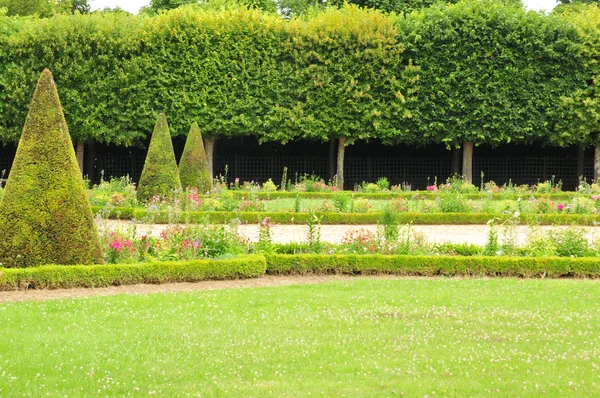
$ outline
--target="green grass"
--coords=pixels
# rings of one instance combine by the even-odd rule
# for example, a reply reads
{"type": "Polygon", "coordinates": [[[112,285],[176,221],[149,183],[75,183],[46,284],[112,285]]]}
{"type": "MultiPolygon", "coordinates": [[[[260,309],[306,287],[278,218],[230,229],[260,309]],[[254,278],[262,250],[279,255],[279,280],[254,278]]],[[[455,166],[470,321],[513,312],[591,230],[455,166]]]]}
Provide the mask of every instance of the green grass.
{"type": "Polygon", "coordinates": [[[389,396],[517,396],[592,396],[600,394],[600,282],[587,280],[445,279],[379,280],[373,279],[312,285],[170,294],[128,295],[50,301],[0,304],[0,396],[256,396],[389,396]]]}

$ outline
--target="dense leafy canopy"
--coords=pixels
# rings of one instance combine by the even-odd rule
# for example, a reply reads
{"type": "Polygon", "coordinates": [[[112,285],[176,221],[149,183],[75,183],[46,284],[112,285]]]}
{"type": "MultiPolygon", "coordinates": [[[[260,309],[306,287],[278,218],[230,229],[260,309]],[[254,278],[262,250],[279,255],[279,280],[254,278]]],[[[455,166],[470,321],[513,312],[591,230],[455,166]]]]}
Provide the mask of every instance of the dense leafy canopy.
{"type": "Polygon", "coordinates": [[[493,145],[515,141],[540,142],[563,145],[588,141],[597,119],[577,116],[584,113],[572,104],[583,104],[583,98],[595,99],[594,69],[599,47],[593,13],[572,17],[525,12],[518,3],[486,0],[468,0],[452,5],[439,4],[405,15],[393,15],[346,5],[339,9],[309,12],[305,17],[287,20],[274,13],[266,13],[246,6],[184,5],[152,17],[115,13],[58,15],[45,19],[0,16],[0,142],[17,142],[38,73],[48,66],[54,70],[72,136],[77,141],[98,141],[123,145],[146,145],[158,112],[168,113],[173,136],[186,135],[192,122],[197,121],[205,137],[255,136],[262,141],[345,138],[348,143],[361,139],[378,138],[391,143],[424,144],[430,142],[458,145],[466,140],[493,145]],[[577,117],[578,123],[566,122],[577,117]]]}
{"type": "Polygon", "coordinates": [[[87,0],[60,0],[56,1],[52,0],[0,0],[0,8],[6,8],[9,16],[17,15],[22,16],[28,16],[49,17],[56,14],[72,13],[76,12],[83,13],[89,13],[90,7],[87,0]]]}
{"type": "Polygon", "coordinates": [[[566,109],[562,127],[563,134],[568,134],[577,142],[587,144],[596,144],[600,142],[600,9],[596,6],[579,5],[576,7],[562,8],[562,17],[574,23],[580,31],[582,48],[584,52],[585,66],[584,84],[570,96],[562,97],[566,109]]]}
{"type": "MultiPolygon", "coordinates": [[[[556,128],[563,115],[560,104],[561,96],[568,95],[579,87],[583,67],[577,32],[573,26],[557,17],[524,11],[520,5],[490,0],[460,2],[455,5],[437,5],[399,19],[401,38],[407,44],[409,53],[420,68],[418,97],[411,125],[411,131],[420,131],[426,141],[456,145],[466,141],[493,145],[515,141],[546,141],[556,133],[556,128]]],[[[553,140],[557,143],[569,143],[571,136],[553,140]]]]}

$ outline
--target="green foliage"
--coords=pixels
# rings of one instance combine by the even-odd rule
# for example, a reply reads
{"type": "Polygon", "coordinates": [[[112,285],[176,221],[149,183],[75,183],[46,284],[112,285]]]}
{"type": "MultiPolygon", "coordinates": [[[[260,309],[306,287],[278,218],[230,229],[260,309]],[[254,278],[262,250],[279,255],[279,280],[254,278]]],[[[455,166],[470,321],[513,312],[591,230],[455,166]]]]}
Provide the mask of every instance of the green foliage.
{"type": "Polygon", "coordinates": [[[302,254],[291,255],[279,254],[271,254],[266,256],[267,262],[267,273],[276,275],[289,274],[306,274],[310,273],[323,274],[331,273],[360,274],[386,274],[432,276],[438,275],[449,276],[535,277],[548,277],[557,278],[562,276],[595,277],[600,276],[600,259],[592,258],[560,258],[556,257],[534,258],[467,256],[392,256],[375,254],[371,255],[336,255],[302,254]]]}
{"type": "Polygon", "coordinates": [[[200,193],[210,192],[212,184],[211,177],[208,170],[208,165],[202,137],[198,125],[195,121],[190,128],[179,166],[180,178],[182,187],[187,188],[197,188],[200,193]]]}
{"type": "MultiPolygon", "coordinates": [[[[137,144],[144,139],[153,122],[153,118],[140,118],[133,100],[135,96],[131,86],[131,79],[137,79],[143,71],[124,70],[126,64],[140,49],[139,37],[141,18],[124,14],[94,13],[90,15],[60,15],[47,19],[13,21],[0,17],[0,23],[7,23],[13,32],[7,40],[10,59],[0,77],[0,110],[3,116],[0,120],[0,142],[17,142],[26,115],[27,105],[36,83],[39,71],[47,67],[55,71],[55,77],[69,122],[71,135],[75,141],[95,141],[125,145],[137,144]]],[[[0,62],[2,62],[2,49],[0,49],[0,62]]]]}
{"type": "Polygon", "coordinates": [[[380,12],[372,10],[362,10],[355,6],[346,5],[340,9],[329,9],[305,19],[292,19],[286,27],[286,33],[290,37],[282,43],[284,47],[280,64],[283,88],[281,97],[267,119],[268,126],[261,140],[285,142],[300,138],[326,141],[332,137],[344,137],[350,145],[354,140],[376,137],[383,139],[403,137],[406,131],[402,121],[410,117],[409,105],[412,98],[412,89],[417,72],[403,53],[405,48],[395,39],[398,33],[392,19],[380,12]]]}
{"type": "MultiPolygon", "coordinates": [[[[56,15],[47,19],[0,17],[0,98],[0,142],[16,142],[26,115],[25,111],[39,71],[46,67],[54,69],[75,141],[98,141],[123,145],[144,145],[157,112],[169,112],[174,136],[184,135],[192,121],[198,121],[206,137],[256,136],[260,141],[321,140],[342,137],[350,144],[361,139],[378,138],[387,143],[427,144],[431,142],[457,145],[466,140],[493,145],[513,141],[538,141],[559,145],[593,142],[599,112],[595,111],[598,40],[597,9],[560,16],[526,12],[514,2],[468,0],[452,6],[438,5],[400,17],[349,5],[285,21],[279,15],[264,13],[243,4],[229,5],[215,0],[199,5],[184,5],[149,18],[121,13],[94,13],[90,15],[56,15]]],[[[384,10],[394,8],[392,1],[377,7],[384,10]]],[[[167,8],[182,4],[173,0],[167,8]]]]}
{"type": "Polygon", "coordinates": [[[101,264],[103,260],[97,229],[89,204],[56,88],[51,72],[46,69],[41,75],[32,100],[12,168],[0,202],[0,262],[6,267],[28,267],[44,264],[101,264]]]}
{"type": "Polygon", "coordinates": [[[149,8],[152,12],[157,13],[160,11],[166,11],[177,8],[183,5],[190,4],[197,4],[199,0],[151,0],[150,3],[149,8]]]}
{"type": "Polygon", "coordinates": [[[467,141],[494,145],[516,141],[539,141],[565,145],[578,138],[556,130],[565,114],[560,98],[571,94],[581,85],[583,68],[578,33],[572,25],[555,16],[525,11],[520,3],[488,0],[468,0],[449,6],[438,4],[398,19],[401,42],[406,43],[408,54],[420,68],[416,106],[409,124],[423,142],[442,142],[450,146],[467,141]]]}
{"type": "Polygon", "coordinates": [[[171,11],[146,20],[140,37],[144,44],[144,52],[127,64],[132,77],[127,88],[136,93],[125,113],[131,113],[135,108],[135,118],[146,120],[152,118],[156,110],[168,111],[174,136],[182,134],[193,121],[197,121],[205,137],[210,136],[235,137],[254,134],[258,135],[264,128],[264,120],[272,110],[281,94],[281,69],[278,62],[281,52],[282,40],[285,35],[284,22],[280,17],[241,7],[217,11],[188,6],[183,6],[171,11]]]}
{"type": "Polygon", "coordinates": [[[575,92],[562,98],[563,105],[566,109],[563,122],[561,126],[563,133],[573,137],[577,142],[595,145],[600,138],[598,126],[600,122],[600,89],[598,84],[600,77],[600,9],[597,4],[591,5],[578,4],[574,6],[564,7],[555,11],[560,14],[561,18],[574,24],[580,33],[581,48],[583,52],[583,65],[586,69],[583,79],[586,83],[575,92]]]}
{"type": "Polygon", "coordinates": [[[71,13],[76,10],[80,12],[89,12],[89,5],[87,4],[87,0],[33,0],[0,0],[0,8],[7,8],[7,15],[49,17],[56,14],[65,13],[71,13]]]}
{"type": "MultiPolygon", "coordinates": [[[[389,13],[394,12],[398,14],[403,13],[409,13],[413,11],[429,7],[438,2],[451,3],[456,3],[457,0],[404,0],[352,0],[347,3],[358,5],[362,7],[372,8],[384,11],[389,13]]],[[[339,0],[335,0],[332,4],[343,3],[339,0]]]]}
{"type": "MultiPolygon", "coordinates": [[[[270,217],[271,221],[278,224],[297,224],[307,222],[311,213],[286,211],[272,212],[205,211],[188,211],[177,214],[174,219],[169,213],[160,213],[151,218],[154,223],[184,222],[197,223],[209,222],[214,223],[225,223],[237,219],[242,222],[255,223],[259,222],[266,217],[270,217]]],[[[497,218],[501,223],[511,218],[513,214],[486,213],[438,213],[403,212],[396,214],[397,223],[403,224],[441,225],[445,224],[484,225],[492,218],[497,218]]],[[[520,214],[518,223],[524,225],[536,224],[543,225],[595,225],[600,223],[600,215],[592,214],[555,214],[520,214]]],[[[323,212],[318,214],[321,218],[321,224],[359,225],[370,224],[376,224],[382,216],[382,212],[355,213],[323,212]]],[[[93,207],[94,213],[101,213],[112,219],[132,219],[142,222],[148,222],[148,212],[144,209],[125,207],[115,207],[108,209],[97,206],[93,207]]]]}
{"type": "Polygon", "coordinates": [[[233,279],[257,277],[265,273],[266,265],[264,257],[247,255],[232,259],[216,260],[195,260],[175,262],[155,262],[128,264],[57,266],[43,266],[25,269],[0,269],[0,290],[51,289],[60,289],[81,287],[92,288],[132,284],[150,284],[180,282],[196,282],[209,279],[233,279]]]}
{"type": "Polygon", "coordinates": [[[161,113],[156,123],[138,186],[137,194],[137,198],[140,202],[144,202],[157,195],[173,196],[177,191],[181,191],[182,187],[171,139],[170,132],[165,113],[161,113]]]}

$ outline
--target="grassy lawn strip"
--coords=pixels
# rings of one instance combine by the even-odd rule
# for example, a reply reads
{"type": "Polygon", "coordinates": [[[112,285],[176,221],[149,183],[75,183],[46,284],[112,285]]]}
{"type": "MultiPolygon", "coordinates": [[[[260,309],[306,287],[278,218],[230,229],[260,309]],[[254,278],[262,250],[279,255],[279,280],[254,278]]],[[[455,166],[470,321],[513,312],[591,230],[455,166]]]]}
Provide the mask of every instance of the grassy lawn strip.
{"type": "Polygon", "coordinates": [[[171,294],[128,295],[0,304],[0,373],[0,395],[5,396],[204,396],[351,396],[355,397],[492,396],[599,396],[600,376],[598,370],[600,323],[600,282],[588,280],[442,279],[394,280],[371,279],[309,285],[248,289],[232,289],[171,294]]]}
{"type": "Polygon", "coordinates": [[[19,269],[15,268],[0,268],[0,290],[51,289],[82,287],[104,287],[109,286],[147,283],[196,282],[209,279],[231,279],[257,277],[265,273],[266,265],[264,256],[246,255],[232,259],[220,260],[197,260],[170,262],[152,262],[132,264],[113,264],[85,266],[62,266],[52,265],[19,269]]]}
{"type": "MultiPolygon", "coordinates": [[[[166,212],[149,212],[144,209],[113,207],[107,210],[99,207],[93,207],[94,214],[103,211],[105,216],[111,219],[134,219],[141,222],[161,224],[172,223],[226,223],[236,218],[245,223],[258,223],[267,217],[271,217],[271,222],[279,224],[304,224],[311,217],[311,213],[305,212],[228,212],[224,211],[184,212],[173,214],[166,212]]],[[[433,225],[450,224],[465,225],[469,224],[482,225],[495,218],[500,222],[509,219],[513,214],[483,213],[395,213],[399,224],[411,224],[433,225]]],[[[520,214],[520,221],[522,225],[534,224],[549,225],[595,225],[600,223],[600,215],[558,214],[520,214]]],[[[360,213],[320,212],[316,213],[321,219],[321,224],[336,224],[355,225],[376,224],[382,219],[382,213],[378,212],[360,213]]]]}
{"type": "Polygon", "coordinates": [[[270,254],[265,257],[261,255],[244,255],[233,259],[219,260],[196,260],[173,262],[156,262],[86,266],[61,266],[53,265],[20,269],[0,268],[0,290],[49,289],[85,287],[99,287],[146,283],[193,282],[211,279],[232,279],[258,277],[266,273],[274,275],[323,273],[336,274],[383,274],[425,276],[476,276],[542,278],[576,277],[581,278],[600,278],[600,258],[538,257],[430,256],[354,255],[300,254],[294,255],[270,254]]]}

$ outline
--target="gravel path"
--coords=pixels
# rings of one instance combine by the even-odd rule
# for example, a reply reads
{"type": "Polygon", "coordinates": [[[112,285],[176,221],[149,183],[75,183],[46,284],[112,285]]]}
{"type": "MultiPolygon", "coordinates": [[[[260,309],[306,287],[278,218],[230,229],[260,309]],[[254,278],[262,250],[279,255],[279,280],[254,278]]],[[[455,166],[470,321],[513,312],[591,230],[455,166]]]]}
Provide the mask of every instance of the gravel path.
{"type": "MultiPolygon", "coordinates": [[[[488,240],[489,226],[485,225],[415,225],[411,227],[414,233],[422,234],[428,242],[470,243],[484,246],[488,240]]],[[[274,225],[272,229],[274,242],[279,243],[305,241],[307,234],[307,225],[274,225]]],[[[321,239],[326,242],[339,243],[346,232],[353,230],[364,229],[373,232],[377,230],[377,225],[321,225],[321,239]]],[[[124,229],[136,227],[137,234],[147,234],[157,236],[167,227],[163,225],[136,224],[132,221],[104,220],[99,226],[100,230],[109,229],[124,229]]],[[[244,224],[239,226],[239,233],[252,241],[258,241],[258,224],[244,224]]],[[[516,241],[520,244],[524,243],[531,230],[530,226],[515,226],[516,241]]],[[[600,236],[600,227],[577,227],[585,230],[587,235],[590,240],[600,236]]],[[[537,226],[535,230],[542,231],[565,227],[537,226]]],[[[500,241],[503,237],[503,228],[498,228],[500,241]]]]}
{"type": "Polygon", "coordinates": [[[356,276],[334,275],[314,275],[270,276],[266,275],[258,278],[217,281],[204,281],[196,283],[172,283],[156,285],[147,284],[116,286],[97,288],[80,288],[70,289],[14,291],[0,292],[0,303],[22,301],[36,301],[54,299],[63,299],[84,298],[98,296],[108,296],[120,294],[135,294],[168,293],[188,292],[208,290],[286,286],[301,284],[313,284],[329,282],[350,281],[364,279],[416,279],[416,277],[404,277],[388,275],[378,276],[356,276]]]}

